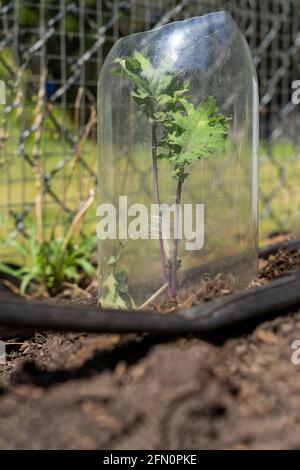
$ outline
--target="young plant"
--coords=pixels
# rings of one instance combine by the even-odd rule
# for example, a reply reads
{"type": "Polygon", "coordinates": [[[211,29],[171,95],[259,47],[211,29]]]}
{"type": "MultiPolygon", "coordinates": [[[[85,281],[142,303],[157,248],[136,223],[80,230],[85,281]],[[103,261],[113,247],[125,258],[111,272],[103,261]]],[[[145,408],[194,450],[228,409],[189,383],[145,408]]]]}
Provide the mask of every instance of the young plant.
{"type": "Polygon", "coordinates": [[[165,280],[168,286],[168,294],[171,299],[177,297],[177,270],[180,265],[178,258],[178,231],[179,207],[181,200],[183,186],[188,176],[188,167],[193,162],[219,155],[230,150],[232,146],[229,139],[229,119],[219,112],[216,98],[208,96],[203,102],[196,106],[189,100],[189,82],[183,79],[178,72],[171,73],[161,68],[154,68],[149,60],[141,53],[136,51],[133,57],[123,57],[115,60],[115,73],[125,79],[130,81],[132,86],[131,96],[145,115],[151,124],[152,148],[153,198],[155,204],[160,205],[158,173],[158,161],[165,159],[172,165],[172,175],[177,182],[175,197],[176,209],[175,213],[173,246],[171,258],[167,259],[163,243],[160,217],[159,221],[159,235],[161,263],[165,280]]]}
{"type": "Polygon", "coordinates": [[[0,273],[8,274],[20,280],[20,292],[23,296],[30,288],[32,292],[41,295],[55,295],[61,290],[64,282],[74,282],[78,284],[86,277],[93,277],[96,273],[96,269],[89,260],[88,254],[96,250],[96,237],[91,237],[83,238],[77,243],[70,239],[66,244],[64,238],[53,238],[48,241],[44,241],[40,242],[33,231],[30,236],[28,241],[22,244],[14,240],[9,243],[10,247],[16,251],[24,260],[24,266],[19,268],[17,267],[12,267],[4,262],[0,262],[0,273]]]}

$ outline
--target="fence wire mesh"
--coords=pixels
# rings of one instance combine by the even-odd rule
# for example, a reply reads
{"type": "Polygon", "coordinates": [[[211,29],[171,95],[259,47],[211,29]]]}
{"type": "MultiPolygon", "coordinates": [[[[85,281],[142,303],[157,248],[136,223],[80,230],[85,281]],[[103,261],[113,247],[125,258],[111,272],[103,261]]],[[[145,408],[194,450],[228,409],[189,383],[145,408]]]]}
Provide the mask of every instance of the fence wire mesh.
{"type": "Polygon", "coordinates": [[[96,96],[97,80],[103,60],[113,44],[119,37],[135,32],[154,28],[172,21],[223,9],[230,10],[246,37],[252,50],[257,68],[260,84],[261,143],[260,150],[260,196],[261,238],[271,231],[289,231],[295,224],[300,209],[300,194],[297,187],[297,181],[300,174],[299,131],[299,112],[291,100],[291,84],[299,75],[300,23],[300,0],[233,0],[226,2],[219,0],[79,0],[75,2],[67,0],[43,0],[37,1],[5,0],[0,3],[0,78],[5,82],[7,91],[6,106],[0,106],[0,193],[1,233],[3,238],[13,238],[20,234],[28,237],[28,231],[33,222],[40,221],[41,231],[50,230],[54,223],[63,225],[70,221],[95,187],[97,178],[96,119],[96,96]]]}

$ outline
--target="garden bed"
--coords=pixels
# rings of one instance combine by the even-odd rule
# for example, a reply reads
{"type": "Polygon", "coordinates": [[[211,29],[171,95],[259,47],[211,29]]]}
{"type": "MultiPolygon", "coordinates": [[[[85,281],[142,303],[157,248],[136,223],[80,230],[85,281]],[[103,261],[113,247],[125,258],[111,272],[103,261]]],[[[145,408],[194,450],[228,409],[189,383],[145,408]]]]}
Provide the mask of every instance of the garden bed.
{"type": "MultiPolygon", "coordinates": [[[[7,340],[8,359],[5,366],[0,366],[0,381],[2,393],[0,397],[0,448],[46,448],[113,449],[202,448],[206,449],[227,448],[239,449],[268,448],[299,448],[300,418],[298,390],[300,386],[299,366],[291,364],[292,342],[300,337],[300,312],[296,311],[262,323],[242,325],[205,336],[160,337],[144,334],[117,335],[40,332],[7,340]]],[[[260,262],[260,275],[248,287],[252,289],[289,273],[300,266],[300,252],[282,251],[260,262]]],[[[217,278],[200,284],[191,303],[203,302],[229,293],[227,286],[217,278]]],[[[94,296],[83,301],[87,308],[96,301],[94,296]]]]}

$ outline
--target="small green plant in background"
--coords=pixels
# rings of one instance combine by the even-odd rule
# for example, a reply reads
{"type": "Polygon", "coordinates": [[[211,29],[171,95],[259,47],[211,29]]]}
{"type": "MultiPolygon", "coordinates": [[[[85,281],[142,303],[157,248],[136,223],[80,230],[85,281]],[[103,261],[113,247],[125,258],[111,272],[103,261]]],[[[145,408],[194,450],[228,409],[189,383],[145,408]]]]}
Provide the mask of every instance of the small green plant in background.
{"type": "Polygon", "coordinates": [[[176,236],[179,216],[178,209],[181,201],[183,186],[188,177],[188,168],[191,163],[226,153],[233,148],[229,138],[229,119],[220,113],[216,98],[208,96],[196,107],[191,101],[189,95],[189,81],[183,79],[178,72],[171,73],[161,68],[154,68],[149,60],[141,53],[136,51],[134,55],[115,59],[115,74],[131,82],[131,96],[151,124],[152,152],[153,198],[155,204],[160,205],[160,196],[158,176],[158,160],[167,160],[172,166],[171,175],[176,180],[175,201],[177,209],[175,213],[173,247],[171,256],[167,258],[163,243],[160,219],[159,227],[160,258],[169,298],[177,298],[177,271],[181,263],[178,257],[178,240],[176,236]]]}
{"type": "Polygon", "coordinates": [[[82,287],[91,282],[96,276],[96,269],[91,260],[96,251],[97,241],[96,235],[83,235],[82,230],[83,218],[94,200],[95,193],[92,189],[88,198],[73,218],[63,234],[58,234],[59,225],[54,220],[52,230],[45,238],[43,234],[43,220],[39,211],[41,205],[37,203],[35,224],[29,235],[20,241],[12,239],[5,242],[5,247],[23,261],[20,267],[0,261],[0,276],[5,274],[19,281],[21,295],[30,294],[41,296],[54,296],[63,291],[66,283],[71,283],[75,286],[82,287]]]}
{"type": "Polygon", "coordinates": [[[84,280],[84,278],[92,278],[96,273],[96,269],[89,260],[89,255],[95,251],[96,241],[96,237],[92,237],[82,238],[76,242],[71,240],[66,243],[64,238],[54,238],[47,241],[40,242],[33,231],[28,240],[24,244],[14,240],[9,243],[10,248],[14,249],[16,253],[25,260],[23,267],[12,267],[8,264],[0,262],[0,272],[12,276],[20,281],[20,293],[23,295],[29,292],[41,295],[55,295],[61,291],[65,282],[72,282],[80,285],[84,280]]]}

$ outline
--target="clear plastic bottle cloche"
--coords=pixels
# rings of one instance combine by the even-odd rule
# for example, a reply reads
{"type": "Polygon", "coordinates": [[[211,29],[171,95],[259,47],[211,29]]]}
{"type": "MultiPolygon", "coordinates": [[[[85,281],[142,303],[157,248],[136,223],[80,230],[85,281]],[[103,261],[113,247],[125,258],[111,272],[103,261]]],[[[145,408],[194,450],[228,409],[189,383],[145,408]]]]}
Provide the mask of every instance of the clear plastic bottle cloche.
{"type": "Polygon", "coordinates": [[[151,31],[133,34],[117,41],[105,60],[100,76],[98,94],[99,180],[99,204],[97,210],[97,232],[99,239],[100,287],[100,302],[103,307],[113,307],[118,309],[147,308],[169,301],[183,301],[198,289],[202,280],[217,278],[238,289],[244,287],[255,276],[257,268],[257,155],[258,133],[258,84],[251,54],[245,39],[229,13],[218,12],[169,24],[151,31]]]}

